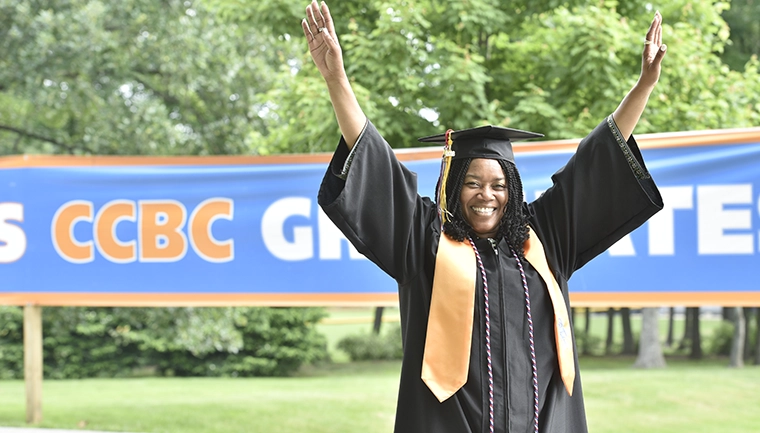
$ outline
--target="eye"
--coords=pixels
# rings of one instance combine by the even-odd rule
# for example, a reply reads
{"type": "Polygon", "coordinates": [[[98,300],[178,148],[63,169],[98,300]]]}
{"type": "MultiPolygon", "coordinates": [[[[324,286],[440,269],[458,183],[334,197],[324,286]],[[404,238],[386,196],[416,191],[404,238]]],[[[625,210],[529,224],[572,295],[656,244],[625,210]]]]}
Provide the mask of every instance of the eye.
{"type": "Polygon", "coordinates": [[[506,188],[506,185],[502,184],[497,184],[493,186],[494,191],[495,190],[502,191],[506,188]]]}
{"type": "Polygon", "coordinates": [[[472,181],[470,181],[465,183],[466,186],[472,188],[478,188],[479,186],[478,182],[472,181]]]}

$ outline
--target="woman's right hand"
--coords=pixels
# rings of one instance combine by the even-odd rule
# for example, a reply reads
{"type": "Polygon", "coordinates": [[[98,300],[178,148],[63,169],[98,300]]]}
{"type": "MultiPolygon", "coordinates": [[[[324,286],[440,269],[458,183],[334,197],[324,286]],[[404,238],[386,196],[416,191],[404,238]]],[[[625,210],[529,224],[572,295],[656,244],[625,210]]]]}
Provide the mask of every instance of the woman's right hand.
{"type": "Polygon", "coordinates": [[[307,40],[311,56],[318,69],[325,80],[329,84],[337,80],[342,80],[346,78],[342,56],[342,51],[338,42],[333,21],[326,3],[323,0],[319,6],[316,0],[312,1],[306,8],[306,17],[302,21],[302,27],[307,40]]]}

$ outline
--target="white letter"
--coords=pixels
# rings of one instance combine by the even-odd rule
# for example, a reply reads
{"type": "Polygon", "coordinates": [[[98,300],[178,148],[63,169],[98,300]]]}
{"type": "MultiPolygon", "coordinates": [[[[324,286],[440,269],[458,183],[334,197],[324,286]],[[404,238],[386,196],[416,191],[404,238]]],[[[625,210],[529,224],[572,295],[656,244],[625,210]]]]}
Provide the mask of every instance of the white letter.
{"type": "Polygon", "coordinates": [[[9,202],[7,203],[0,203],[0,263],[10,263],[19,259],[24,255],[27,244],[27,240],[24,232],[22,228],[16,225],[7,222],[9,219],[23,223],[23,204],[9,202]]]}
{"type": "Polygon", "coordinates": [[[346,238],[323,211],[319,207],[318,214],[319,246],[319,255],[320,259],[327,260],[332,259],[341,260],[341,241],[347,241],[349,248],[349,257],[352,259],[366,259],[366,257],[359,253],[356,249],[346,238]]]}
{"type": "Polygon", "coordinates": [[[713,185],[699,186],[697,190],[698,198],[698,250],[700,255],[721,254],[753,254],[754,250],[753,234],[725,234],[724,229],[751,229],[751,213],[749,209],[724,209],[724,204],[744,204],[751,203],[752,197],[752,184],[740,184],[738,185],[713,185]]]}
{"type": "Polygon", "coordinates": [[[267,208],[262,218],[262,238],[269,251],[276,257],[283,260],[292,261],[305,260],[313,257],[313,243],[312,228],[308,226],[298,226],[293,229],[293,242],[289,242],[284,236],[283,227],[286,220],[292,216],[299,216],[310,217],[311,199],[302,197],[286,197],[275,202],[267,208]]]}
{"type": "Polygon", "coordinates": [[[664,205],[663,209],[652,217],[648,223],[649,255],[674,255],[675,246],[674,233],[674,209],[693,209],[693,186],[684,186],[682,187],[667,187],[661,188],[661,194],[663,199],[664,205]]]}

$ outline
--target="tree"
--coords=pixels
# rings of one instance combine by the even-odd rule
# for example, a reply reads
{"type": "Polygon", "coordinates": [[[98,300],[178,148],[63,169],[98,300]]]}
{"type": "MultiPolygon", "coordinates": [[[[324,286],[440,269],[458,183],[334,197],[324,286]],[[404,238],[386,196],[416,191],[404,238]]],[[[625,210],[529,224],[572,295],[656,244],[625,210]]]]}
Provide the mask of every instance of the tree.
{"type": "Polygon", "coordinates": [[[236,25],[222,21],[197,1],[170,1],[127,0],[120,2],[73,0],[67,2],[16,0],[0,2],[0,107],[0,154],[22,153],[119,154],[231,154],[256,152],[256,139],[261,133],[266,105],[258,96],[274,87],[276,72],[293,54],[287,52],[288,45],[250,29],[243,31],[236,25]]]}
{"type": "Polygon", "coordinates": [[[755,337],[755,365],[760,365],[760,308],[755,308],[755,317],[756,321],[755,332],[756,330],[755,337]]]}
{"type": "Polygon", "coordinates": [[[744,350],[744,358],[748,359],[754,351],[752,347],[751,338],[750,334],[751,323],[755,309],[750,307],[743,307],[744,321],[744,340],[743,344],[744,350]]]}
{"type": "MultiPolygon", "coordinates": [[[[234,0],[208,0],[153,2],[142,0],[106,3],[91,0],[51,1],[0,1],[0,154],[17,153],[192,154],[313,152],[333,149],[338,130],[324,86],[309,59],[299,23],[304,14],[302,4],[288,0],[241,2],[234,0]]],[[[642,34],[653,14],[649,2],[519,1],[473,0],[468,2],[421,0],[390,2],[378,1],[331,3],[350,76],[365,112],[396,148],[416,145],[414,137],[487,122],[545,132],[550,139],[583,136],[611,111],[638,77],[642,34]]],[[[671,47],[657,92],[638,126],[636,133],[747,126],[760,123],[760,62],[749,61],[743,71],[729,69],[718,56],[728,44],[729,30],[721,15],[727,3],[666,0],[658,5],[665,18],[666,41],[671,47]]]]}
{"type": "Polygon", "coordinates": [[[621,353],[627,355],[635,354],[636,351],[633,334],[631,326],[631,319],[630,308],[626,307],[621,308],[621,315],[623,334],[623,348],[621,353]]]}
{"type": "MultiPolygon", "coordinates": [[[[622,96],[636,81],[640,67],[641,39],[654,11],[644,1],[591,3],[578,1],[498,2],[494,0],[453,1],[409,0],[402,2],[335,2],[330,4],[343,50],[348,74],[365,112],[394,147],[415,146],[414,137],[432,134],[447,128],[466,128],[483,122],[544,132],[548,138],[582,137],[616,106],[622,96]]],[[[757,62],[751,62],[743,72],[729,70],[718,55],[728,41],[729,29],[720,15],[727,5],[722,2],[691,2],[684,0],[668,0],[659,6],[665,18],[666,40],[671,46],[659,87],[637,129],[637,133],[749,126],[760,121],[760,85],[757,62]]],[[[290,1],[280,0],[251,5],[231,0],[209,0],[226,19],[271,31],[271,36],[284,37],[301,44],[303,54],[292,59],[296,74],[281,76],[285,84],[268,95],[271,112],[262,146],[273,149],[303,149],[304,139],[316,148],[331,150],[338,133],[326,92],[305,52],[299,24],[304,12],[290,1]]]]}
{"type": "Polygon", "coordinates": [[[744,311],[741,307],[734,307],[732,310],[732,316],[734,327],[734,329],[730,353],[730,367],[742,368],[744,364],[744,358],[745,336],[746,331],[744,311]]]}
{"type": "Polygon", "coordinates": [[[614,321],[616,310],[610,307],[607,312],[607,335],[605,345],[605,354],[608,355],[612,354],[612,348],[614,341],[614,321]]]}
{"type": "Polygon", "coordinates": [[[662,352],[659,334],[659,308],[642,308],[642,326],[638,356],[634,366],[638,368],[662,368],[667,366],[662,352]]]}
{"type": "Polygon", "coordinates": [[[673,332],[674,334],[674,325],[675,307],[669,307],[668,322],[668,327],[666,343],[667,347],[672,347],[674,339],[673,332]]]}
{"type": "Polygon", "coordinates": [[[743,69],[753,56],[757,57],[760,53],[760,21],[756,18],[760,16],[760,3],[756,0],[732,0],[730,3],[730,9],[725,10],[722,14],[722,16],[730,27],[730,43],[727,44],[721,56],[724,62],[731,67],[731,69],[739,71],[743,69]]]}
{"type": "Polygon", "coordinates": [[[690,326],[691,327],[690,332],[691,339],[690,344],[690,352],[689,357],[692,359],[701,359],[703,355],[701,342],[700,321],[700,307],[688,307],[686,313],[691,315],[690,326]]]}

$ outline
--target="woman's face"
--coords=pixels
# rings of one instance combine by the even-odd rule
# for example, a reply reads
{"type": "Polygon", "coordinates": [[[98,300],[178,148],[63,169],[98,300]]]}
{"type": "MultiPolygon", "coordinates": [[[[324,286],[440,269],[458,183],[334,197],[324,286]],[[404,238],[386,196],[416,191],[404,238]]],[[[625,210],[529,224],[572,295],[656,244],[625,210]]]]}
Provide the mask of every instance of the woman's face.
{"type": "Polygon", "coordinates": [[[497,160],[477,158],[472,160],[465,176],[460,196],[461,210],[464,217],[478,237],[483,238],[494,237],[497,233],[502,218],[505,212],[508,199],[507,181],[504,173],[497,160]]]}

